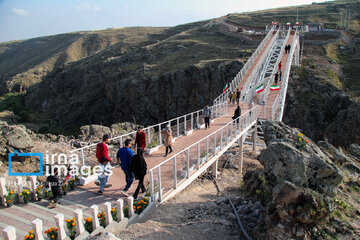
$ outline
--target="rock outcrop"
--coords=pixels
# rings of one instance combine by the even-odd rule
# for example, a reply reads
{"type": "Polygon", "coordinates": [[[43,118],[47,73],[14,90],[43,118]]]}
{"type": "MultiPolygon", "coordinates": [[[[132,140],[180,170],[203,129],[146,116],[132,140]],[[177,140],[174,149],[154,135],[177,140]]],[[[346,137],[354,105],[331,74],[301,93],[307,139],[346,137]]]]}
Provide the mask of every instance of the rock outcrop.
{"type": "Polygon", "coordinates": [[[329,156],[325,153],[312,141],[301,134],[297,129],[293,129],[280,122],[272,122],[268,121],[263,124],[265,139],[267,148],[261,151],[259,159],[264,168],[262,172],[247,172],[244,178],[246,189],[254,194],[258,195],[263,201],[267,203],[267,213],[264,219],[264,225],[258,224],[259,232],[265,233],[265,235],[259,235],[258,239],[310,239],[309,228],[321,221],[331,213],[334,209],[334,203],[333,198],[336,194],[338,185],[340,184],[343,178],[342,172],[338,168],[329,156]]]}
{"type": "Polygon", "coordinates": [[[27,152],[31,150],[33,146],[33,142],[26,130],[26,128],[20,125],[9,125],[5,122],[0,122],[0,157],[2,161],[7,160],[7,154],[10,153],[14,152],[14,150],[18,150],[20,152],[27,152]]]}
{"type": "Polygon", "coordinates": [[[360,105],[353,100],[343,92],[330,83],[326,83],[321,79],[309,68],[303,68],[294,73],[289,81],[289,85],[286,98],[286,103],[283,121],[290,126],[298,128],[308,136],[315,141],[326,140],[330,143],[336,146],[348,147],[352,143],[360,144],[360,110],[360,105]]]}

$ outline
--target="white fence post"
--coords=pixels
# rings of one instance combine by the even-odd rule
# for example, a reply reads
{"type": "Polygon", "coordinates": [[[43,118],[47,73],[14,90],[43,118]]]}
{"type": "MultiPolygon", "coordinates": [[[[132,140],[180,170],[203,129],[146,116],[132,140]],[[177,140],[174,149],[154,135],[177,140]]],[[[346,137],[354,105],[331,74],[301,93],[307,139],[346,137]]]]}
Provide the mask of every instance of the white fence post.
{"type": "Polygon", "coordinates": [[[118,218],[118,222],[122,221],[124,218],[123,207],[124,203],[123,205],[123,199],[119,199],[117,200],[118,208],[118,216],[119,216],[118,218]]]}
{"type": "Polygon", "coordinates": [[[98,217],[98,209],[99,211],[98,205],[93,205],[90,207],[92,220],[93,231],[99,227],[100,225],[98,217]]]}
{"type": "Polygon", "coordinates": [[[36,219],[32,221],[32,228],[34,232],[35,238],[37,240],[44,240],[43,233],[43,223],[41,219],[37,218],[36,219]]]}
{"type": "Polygon", "coordinates": [[[133,204],[134,198],[131,196],[127,198],[128,207],[129,211],[128,209],[128,214],[129,218],[133,216],[134,214],[133,204]]]}
{"type": "Polygon", "coordinates": [[[64,215],[59,213],[55,217],[56,224],[58,229],[58,240],[63,240],[67,238],[67,237],[64,226],[64,215]]]}
{"type": "Polygon", "coordinates": [[[111,213],[111,204],[110,202],[106,202],[103,204],[105,207],[105,212],[106,218],[105,216],[106,224],[107,226],[111,224],[113,221],[111,213]]]}
{"type": "Polygon", "coordinates": [[[4,206],[6,205],[6,201],[5,196],[9,194],[8,193],[6,189],[6,181],[4,177],[1,177],[0,180],[0,192],[2,201],[2,205],[4,206]]]}
{"type": "Polygon", "coordinates": [[[5,240],[14,240],[18,239],[16,237],[16,231],[15,227],[11,226],[7,226],[4,230],[3,228],[2,234],[3,232],[3,238],[4,236],[5,240]]]}
{"type": "Polygon", "coordinates": [[[173,169],[174,183],[174,187],[176,190],[177,186],[177,174],[176,159],[176,155],[173,160],[173,169]]]}
{"type": "Polygon", "coordinates": [[[31,188],[32,199],[35,200],[37,200],[37,195],[36,190],[37,186],[36,183],[36,176],[30,176],[31,188]]]}
{"type": "Polygon", "coordinates": [[[78,236],[82,234],[82,233],[86,231],[85,230],[83,222],[82,223],[83,217],[83,211],[80,209],[76,209],[74,212],[74,214],[76,222],[76,236],[78,236]]]}

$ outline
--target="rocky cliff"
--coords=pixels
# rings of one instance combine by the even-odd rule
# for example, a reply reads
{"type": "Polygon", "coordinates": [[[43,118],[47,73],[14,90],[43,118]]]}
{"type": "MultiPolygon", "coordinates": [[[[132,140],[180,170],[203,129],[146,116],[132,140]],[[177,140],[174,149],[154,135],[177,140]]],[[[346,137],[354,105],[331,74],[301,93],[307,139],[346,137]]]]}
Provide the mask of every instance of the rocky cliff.
{"type": "Polygon", "coordinates": [[[213,99],[220,94],[226,83],[232,80],[243,65],[242,60],[251,56],[251,49],[255,48],[259,40],[250,41],[252,45],[245,45],[240,38],[224,35],[218,25],[209,26],[197,25],[186,28],[182,27],[180,32],[174,28],[172,35],[167,32],[166,39],[162,34],[156,42],[151,42],[131,48],[124,47],[122,42],[109,47],[98,53],[78,61],[67,64],[50,72],[40,83],[28,89],[25,98],[25,102],[28,107],[45,114],[55,122],[66,128],[76,128],[88,124],[101,124],[109,126],[113,123],[126,121],[139,123],[143,125],[152,124],[172,118],[200,109],[206,104],[211,104],[213,99]]]}
{"type": "MultiPolygon", "coordinates": [[[[248,192],[252,193],[265,204],[267,209],[262,221],[257,222],[256,233],[257,239],[328,239],[325,237],[334,237],[340,239],[349,239],[360,234],[359,208],[360,196],[358,176],[360,168],[360,159],[353,155],[336,148],[327,142],[322,141],[317,144],[297,130],[290,127],[280,122],[274,122],[266,121],[263,126],[265,137],[266,147],[259,156],[259,160],[264,167],[263,171],[249,171],[244,175],[245,186],[248,192]]],[[[352,145],[355,155],[360,146],[352,145]]]]}

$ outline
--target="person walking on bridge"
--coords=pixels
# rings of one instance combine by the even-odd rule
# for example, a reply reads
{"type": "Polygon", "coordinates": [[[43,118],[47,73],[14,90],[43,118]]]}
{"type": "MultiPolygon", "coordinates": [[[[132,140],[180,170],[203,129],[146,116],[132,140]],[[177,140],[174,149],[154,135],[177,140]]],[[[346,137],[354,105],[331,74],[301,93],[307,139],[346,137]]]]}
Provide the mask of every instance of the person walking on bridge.
{"type": "Polygon", "coordinates": [[[136,135],[135,142],[136,148],[134,149],[141,148],[144,150],[145,150],[146,146],[146,136],[145,132],[142,131],[141,127],[138,127],[136,135]]]}
{"type": "Polygon", "coordinates": [[[164,157],[167,157],[168,153],[169,153],[169,154],[173,152],[172,147],[172,142],[173,138],[172,135],[172,131],[169,124],[165,126],[167,127],[161,132],[164,134],[164,138],[165,144],[164,144],[166,148],[166,152],[164,157]],[[167,151],[171,150],[170,151],[170,152],[167,151]]]}
{"type": "MultiPolygon", "coordinates": [[[[96,157],[98,161],[99,164],[101,164],[103,158],[107,159],[110,162],[112,162],[108,155],[108,149],[107,145],[110,139],[109,135],[105,134],[102,139],[103,140],[102,142],[97,144],[96,151],[96,157]]],[[[99,186],[100,185],[100,181],[99,177],[95,183],[95,184],[99,186]]],[[[110,187],[111,185],[110,186],[109,184],[104,187],[110,187]]]]}
{"type": "Polygon", "coordinates": [[[236,94],[236,100],[237,104],[239,104],[240,98],[241,93],[239,89],[237,89],[236,94]]]}
{"type": "MultiPolygon", "coordinates": [[[[241,109],[239,105],[238,105],[235,111],[234,112],[234,117],[233,115],[232,119],[235,120],[239,117],[241,116],[241,109]]],[[[236,121],[239,122],[239,120],[236,121]]]]}
{"type": "Polygon", "coordinates": [[[280,71],[282,67],[282,65],[281,60],[278,65],[278,71],[280,71]]]}
{"type": "Polygon", "coordinates": [[[232,94],[230,90],[228,95],[229,101],[230,104],[232,99],[232,94]]]}
{"type": "Polygon", "coordinates": [[[206,105],[203,110],[203,114],[205,123],[205,131],[208,128],[210,128],[210,124],[211,110],[210,110],[208,105],[206,105]]]}
{"type": "Polygon", "coordinates": [[[236,92],[234,91],[232,95],[232,103],[235,104],[236,98],[236,92]]]}
{"type": "Polygon", "coordinates": [[[124,143],[125,147],[119,149],[117,155],[117,160],[121,167],[125,175],[126,185],[124,189],[124,190],[120,192],[126,196],[130,196],[127,193],[127,192],[131,185],[134,180],[134,173],[130,170],[131,160],[134,154],[132,150],[131,149],[131,139],[126,139],[124,143]]]}
{"type": "Polygon", "coordinates": [[[143,156],[143,150],[142,148],[138,148],[137,153],[137,155],[134,155],[132,158],[130,166],[131,171],[134,173],[135,177],[135,179],[138,179],[139,181],[138,185],[134,194],[133,195],[134,199],[137,199],[139,191],[141,190],[142,193],[144,193],[146,189],[145,190],[144,182],[144,178],[146,174],[147,170],[147,164],[143,156]]]}
{"type": "Polygon", "coordinates": [[[282,71],[280,69],[279,74],[279,80],[281,83],[282,77],[282,71]]]}
{"type": "Polygon", "coordinates": [[[277,72],[273,75],[275,75],[274,79],[275,81],[275,85],[277,85],[278,81],[279,73],[277,72]]]}

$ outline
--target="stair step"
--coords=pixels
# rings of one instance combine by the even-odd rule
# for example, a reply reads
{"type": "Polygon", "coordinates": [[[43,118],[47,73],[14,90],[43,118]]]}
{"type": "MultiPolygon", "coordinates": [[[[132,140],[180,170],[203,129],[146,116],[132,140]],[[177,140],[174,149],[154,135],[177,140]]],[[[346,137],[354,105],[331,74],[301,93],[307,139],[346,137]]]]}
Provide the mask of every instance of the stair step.
{"type": "Polygon", "coordinates": [[[15,205],[14,205],[11,207],[19,211],[22,211],[29,214],[30,215],[32,215],[36,217],[37,218],[48,221],[49,222],[54,224],[56,223],[54,218],[49,216],[47,216],[38,212],[39,211],[30,210],[24,207],[19,207],[15,205]]]}
{"type": "Polygon", "coordinates": [[[54,216],[59,213],[62,213],[63,214],[65,218],[72,218],[74,217],[69,214],[65,214],[64,212],[59,212],[61,211],[56,210],[56,208],[52,209],[42,206],[39,205],[34,203],[29,203],[29,207],[30,206],[40,209],[44,211],[49,212],[53,214],[54,214],[54,216]]]}

